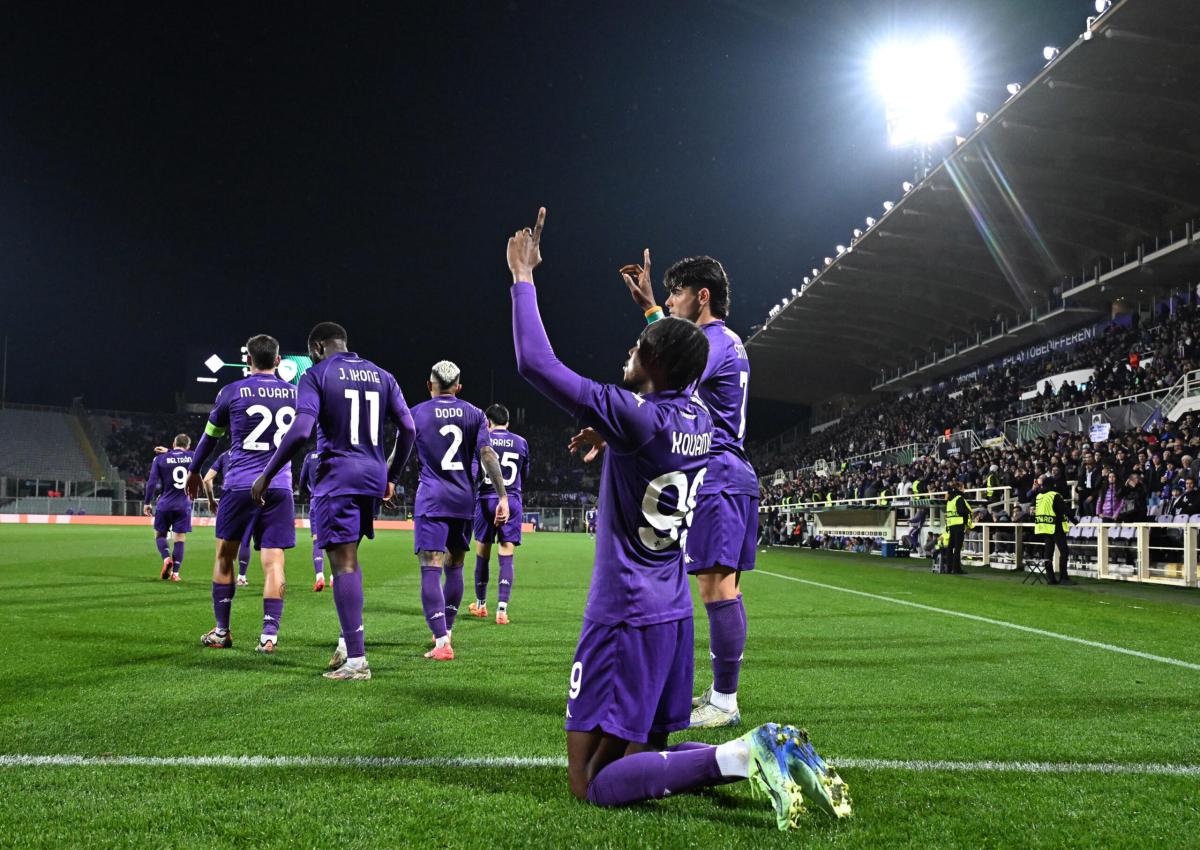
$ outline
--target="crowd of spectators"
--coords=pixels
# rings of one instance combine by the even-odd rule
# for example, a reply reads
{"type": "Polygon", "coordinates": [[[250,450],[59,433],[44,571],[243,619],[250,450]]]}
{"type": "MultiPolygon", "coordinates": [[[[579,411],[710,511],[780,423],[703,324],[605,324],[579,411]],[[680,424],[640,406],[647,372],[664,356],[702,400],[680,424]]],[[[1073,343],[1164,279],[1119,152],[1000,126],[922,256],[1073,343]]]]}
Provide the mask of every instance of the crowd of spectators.
{"type": "MultiPolygon", "coordinates": [[[[1087,435],[1058,434],[1019,446],[977,450],[966,455],[925,450],[910,464],[847,463],[845,459],[885,448],[915,444],[929,448],[936,437],[948,431],[974,430],[982,439],[1002,436],[1004,420],[1031,413],[1049,412],[1171,387],[1189,369],[1200,368],[1200,314],[1195,305],[1178,305],[1173,312],[1163,310],[1152,324],[1112,323],[1095,339],[1030,363],[1018,363],[979,374],[976,381],[957,390],[931,391],[883,401],[849,415],[828,429],[800,440],[783,451],[757,451],[753,457],[761,478],[763,504],[827,498],[874,498],[882,492],[901,494],[917,480],[925,490],[939,489],[952,477],[969,487],[983,486],[992,467],[1000,482],[1026,494],[1037,474],[1051,471],[1056,463],[1070,467],[1069,481],[1090,447],[1087,435]],[[1066,380],[1056,390],[1047,377],[1082,369],[1093,369],[1091,379],[1077,384],[1066,380]],[[829,475],[817,476],[812,467],[818,459],[825,460],[829,475]],[[772,471],[783,470],[785,479],[778,483],[772,471]]],[[[1148,510],[1153,502],[1171,498],[1169,464],[1182,469],[1182,451],[1174,446],[1158,448],[1160,475],[1154,461],[1155,447],[1166,434],[1173,445],[1182,436],[1189,450],[1192,425],[1190,418],[1171,429],[1118,436],[1111,445],[1118,487],[1123,489],[1141,448],[1143,465],[1154,482],[1138,481],[1146,495],[1128,497],[1148,510]],[[1117,445],[1125,445],[1127,454],[1120,463],[1115,463],[1117,445]]],[[[1098,500],[1112,510],[1116,491],[1111,488],[1098,500]]],[[[1095,464],[1108,458],[1104,444],[1091,453],[1095,464]]],[[[1088,479],[1089,491],[1098,485],[1088,479]]]]}

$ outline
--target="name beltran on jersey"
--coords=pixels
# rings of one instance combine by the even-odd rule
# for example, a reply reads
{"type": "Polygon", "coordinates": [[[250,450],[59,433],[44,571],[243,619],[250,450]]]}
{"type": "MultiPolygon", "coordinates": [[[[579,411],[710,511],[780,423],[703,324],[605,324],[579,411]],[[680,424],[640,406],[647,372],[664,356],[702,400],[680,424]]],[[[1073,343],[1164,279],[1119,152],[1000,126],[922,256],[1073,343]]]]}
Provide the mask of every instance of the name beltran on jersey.
{"type": "Polygon", "coordinates": [[[164,455],[163,460],[164,463],[173,465],[178,464],[186,464],[190,465],[191,461],[191,457],[165,456],[164,455]]]}
{"type": "Polygon", "coordinates": [[[265,386],[258,385],[254,386],[241,386],[239,389],[239,395],[242,399],[256,396],[262,398],[288,399],[296,397],[296,389],[293,387],[265,386]]]}
{"type": "Polygon", "coordinates": [[[695,456],[706,455],[710,452],[711,438],[711,433],[688,433],[672,431],[672,453],[688,456],[695,456]]]}

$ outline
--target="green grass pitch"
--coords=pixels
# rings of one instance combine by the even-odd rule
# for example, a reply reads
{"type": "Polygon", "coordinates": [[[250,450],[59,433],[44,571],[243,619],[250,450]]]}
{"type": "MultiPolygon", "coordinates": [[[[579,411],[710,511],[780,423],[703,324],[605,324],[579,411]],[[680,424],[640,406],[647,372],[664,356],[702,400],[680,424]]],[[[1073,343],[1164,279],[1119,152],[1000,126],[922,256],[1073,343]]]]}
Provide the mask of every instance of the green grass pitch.
{"type": "MultiPolygon", "coordinates": [[[[592,541],[581,535],[531,535],[519,551],[510,627],[462,617],[454,633],[458,661],[440,665],[420,657],[428,646],[410,534],[386,533],[364,545],[367,641],[374,681],[342,684],[319,677],[338,633],[331,593],[312,594],[306,532],[287,564],[290,584],[278,655],[264,658],[251,652],[261,619],[261,574],[256,561],[233,606],[234,651],[203,650],[197,639],[212,624],[209,587],[213,542],[207,528],[190,536],[181,585],[158,581],[158,561],[149,529],[0,526],[0,637],[10,656],[0,673],[0,751],[9,755],[381,757],[432,760],[418,765],[354,766],[342,763],[277,766],[114,765],[0,767],[0,847],[176,848],[585,847],[707,848],[1194,847],[1200,832],[1200,774],[956,770],[927,761],[1200,766],[1200,668],[1200,626],[1200,593],[1094,582],[1071,588],[1023,587],[1016,576],[980,571],[965,577],[943,576],[878,558],[776,551],[759,556],[761,572],[743,577],[750,631],[740,695],[746,728],[773,719],[807,726],[820,753],[859,765],[842,769],[855,801],[855,818],[838,824],[812,812],[799,832],[777,833],[769,810],[742,784],[622,810],[600,810],[572,800],[559,766],[462,767],[454,758],[563,756],[566,684],[590,571],[592,541]],[[1025,626],[1185,662],[1174,664],[834,589],[850,589],[1025,626]]],[[[697,686],[708,682],[706,619],[697,609],[697,686]]],[[[678,736],[716,742],[729,736],[716,732],[678,736]]]]}

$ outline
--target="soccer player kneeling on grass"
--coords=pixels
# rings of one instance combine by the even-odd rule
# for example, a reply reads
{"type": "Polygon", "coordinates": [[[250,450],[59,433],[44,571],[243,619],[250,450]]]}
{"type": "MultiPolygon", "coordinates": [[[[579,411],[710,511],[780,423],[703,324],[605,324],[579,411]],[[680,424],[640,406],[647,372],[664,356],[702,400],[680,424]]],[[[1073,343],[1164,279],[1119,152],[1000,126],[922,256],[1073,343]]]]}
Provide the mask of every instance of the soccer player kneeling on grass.
{"type": "Polygon", "coordinates": [[[347,349],[347,330],[332,322],[321,322],[309,333],[308,348],[315,365],[301,376],[295,421],[253,487],[253,496],[260,499],[272,482],[290,471],[290,460],[302,450],[316,426],[319,462],[314,483],[311,514],[314,536],[327,550],[334,578],[333,594],[341,631],[339,642],[325,676],[336,680],[366,680],[372,678],[365,654],[362,574],[357,552],[362,537],[374,538],[374,521],[382,499],[391,499],[416,437],[413,420],[393,375],[347,349]],[[385,459],[384,420],[398,426],[397,440],[390,465],[385,459]]]}
{"type": "Polygon", "coordinates": [[[709,347],[703,330],[685,319],[665,318],[647,327],[629,353],[621,388],[584,379],[557,360],[541,323],[532,274],[539,262],[544,208],[534,229],[519,230],[508,242],[508,261],[512,276],[514,338],[519,372],[545,396],[590,427],[608,444],[602,466],[595,560],[581,635],[570,673],[566,718],[569,784],[575,797],[602,806],[621,806],[746,779],[771,800],[780,830],[796,826],[805,795],[835,816],[849,815],[849,799],[839,778],[820,761],[801,729],[769,723],[719,746],[687,742],[667,748],[667,734],[689,727],[694,667],[692,609],[681,549],[695,501],[695,484],[708,462],[713,424],[707,408],[688,390],[705,368],[709,347]]]}

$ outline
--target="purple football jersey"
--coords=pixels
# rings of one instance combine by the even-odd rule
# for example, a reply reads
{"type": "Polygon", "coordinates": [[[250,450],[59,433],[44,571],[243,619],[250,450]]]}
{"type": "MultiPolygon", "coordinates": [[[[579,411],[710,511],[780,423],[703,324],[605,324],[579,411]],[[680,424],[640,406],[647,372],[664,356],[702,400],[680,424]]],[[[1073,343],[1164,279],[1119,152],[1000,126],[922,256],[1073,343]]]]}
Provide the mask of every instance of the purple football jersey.
{"type": "MultiPolygon", "coordinates": [[[[223,470],[223,491],[248,490],[263,471],[283,436],[294,420],[296,412],[296,388],[272,374],[253,374],[222,388],[210,415],[208,433],[219,436],[228,430],[232,445],[228,451],[223,470]]],[[[273,479],[269,488],[292,490],[291,471],[288,465],[273,479]]]]}
{"type": "MultiPolygon", "coordinates": [[[[504,428],[497,428],[488,432],[488,442],[496,453],[503,474],[506,493],[520,496],[529,456],[528,444],[524,438],[504,428]]],[[[481,470],[479,474],[479,494],[481,498],[495,495],[495,490],[486,472],[481,470]]],[[[472,465],[478,469],[478,459],[472,465]]]]}
{"type": "Polygon", "coordinates": [[[313,497],[337,495],[365,495],[381,498],[386,494],[387,462],[385,454],[385,423],[396,425],[409,413],[404,397],[392,374],[352,352],[339,352],[329,356],[305,372],[300,381],[297,411],[313,416],[317,422],[317,459],[311,490],[313,497]]]}
{"type": "Polygon", "coordinates": [[[157,510],[162,511],[167,510],[190,511],[192,502],[187,496],[185,487],[193,459],[193,452],[179,449],[172,449],[167,452],[156,456],[153,461],[146,485],[145,502],[149,504],[161,488],[161,493],[157,500],[157,510]]]}
{"type": "Polygon", "coordinates": [[[725,493],[732,495],[759,495],[758,480],[745,451],[746,412],[750,374],[747,353],[740,337],[720,320],[701,326],[709,343],[708,361],[697,387],[699,396],[711,413],[714,428],[711,452],[707,472],[700,490],[700,494],[725,493]]]}
{"type": "Polygon", "coordinates": [[[488,433],[483,412],[472,404],[452,396],[439,396],[414,406],[411,411],[417,430],[416,452],[421,467],[414,511],[416,515],[471,519],[474,513],[476,489],[472,472],[472,463],[481,447],[488,444],[488,433]]]}
{"type": "Polygon", "coordinates": [[[639,627],[692,616],[692,604],[682,560],[682,549],[697,494],[706,476],[713,430],[711,415],[697,396],[678,391],[638,395],[616,386],[586,381],[575,410],[579,417],[604,437],[608,445],[604,455],[598,504],[595,559],[585,618],[609,625],[624,623],[639,627]]]}
{"type": "Polygon", "coordinates": [[[227,461],[228,451],[227,451],[220,454],[210,467],[210,471],[214,472],[218,476],[223,476],[227,461]]]}
{"type": "Polygon", "coordinates": [[[299,489],[301,493],[307,491],[311,497],[315,488],[320,459],[320,453],[316,451],[306,453],[302,466],[300,476],[299,489]]]}

